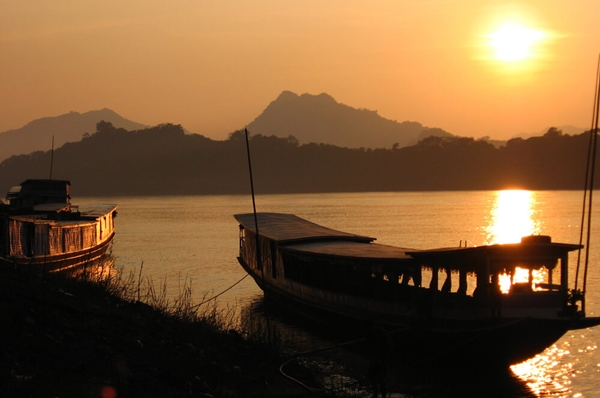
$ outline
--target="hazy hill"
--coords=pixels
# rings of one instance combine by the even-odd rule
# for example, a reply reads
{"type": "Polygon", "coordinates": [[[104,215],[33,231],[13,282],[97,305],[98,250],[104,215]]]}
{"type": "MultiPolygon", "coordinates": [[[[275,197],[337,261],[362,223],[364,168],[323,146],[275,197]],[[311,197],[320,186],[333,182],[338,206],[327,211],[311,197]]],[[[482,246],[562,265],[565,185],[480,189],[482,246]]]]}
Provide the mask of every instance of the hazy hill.
{"type": "Polygon", "coordinates": [[[428,128],[417,122],[406,121],[398,122],[381,117],[374,111],[366,109],[358,109],[339,103],[329,95],[325,93],[317,95],[306,94],[298,95],[289,91],[284,91],[254,120],[247,127],[251,133],[270,136],[287,137],[291,135],[297,138],[300,143],[321,143],[350,148],[392,148],[396,143],[398,148],[416,144],[419,140],[428,136],[452,136],[439,128],[428,128]]]}
{"type": "Polygon", "coordinates": [[[54,136],[54,146],[57,148],[68,142],[79,141],[86,132],[90,134],[96,131],[96,124],[102,120],[112,123],[116,127],[120,127],[130,130],[145,128],[146,126],[126,119],[109,109],[105,108],[101,110],[90,111],[84,113],[72,112],[54,117],[46,117],[34,120],[21,128],[0,133],[0,161],[13,155],[26,154],[40,150],[46,151],[52,149],[52,136],[54,136]]]}
{"type": "Polygon", "coordinates": [[[539,136],[543,136],[550,128],[555,128],[563,132],[563,134],[573,135],[577,135],[582,133],[586,131],[586,128],[578,127],[570,125],[566,125],[562,126],[549,127],[534,133],[522,133],[514,136],[513,138],[521,138],[525,139],[539,136]]]}
{"type": "MultiPolygon", "coordinates": [[[[414,146],[391,149],[354,149],[315,143],[301,145],[293,138],[258,135],[251,136],[250,145],[256,194],[280,193],[357,192],[467,190],[495,190],[515,187],[534,190],[582,189],[589,138],[588,134],[572,136],[563,134],[558,129],[550,129],[544,136],[525,139],[515,138],[499,149],[487,141],[461,137],[427,137],[414,146]]],[[[54,151],[53,178],[71,180],[73,196],[239,194],[250,194],[245,136],[242,131],[234,132],[226,141],[215,141],[197,134],[186,134],[180,125],[164,124],[143,130],[131,131],[116,128],[109,123],[100,122],[94,134],[85,136],[81,141],[66,144],[54,151]]],[[[13,156],[0,163],[0,193],[28,178],[47,178],[52,153],[39,151],[28,155],[13,156]]]]}

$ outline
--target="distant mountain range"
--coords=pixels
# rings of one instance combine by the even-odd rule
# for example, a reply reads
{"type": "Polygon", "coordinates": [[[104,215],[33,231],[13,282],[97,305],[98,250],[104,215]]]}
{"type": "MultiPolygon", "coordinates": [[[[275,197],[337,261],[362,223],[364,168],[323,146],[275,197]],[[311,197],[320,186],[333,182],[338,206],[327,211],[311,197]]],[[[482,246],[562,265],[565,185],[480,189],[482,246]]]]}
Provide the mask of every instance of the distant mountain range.
{"type": "MultiPolygon", "coordinates": [[[[286,138],[292,134],[300,143],[321,143],[351,148],[388,148],[409,146],[428,136],[452,136],[442,129],[426,127],[417,122],[405,121],[401,123],[383,118],[375,111],[364,109],[358,109],[339,103],[332,97],[325,93],[317,95],[306,94],[298,95],[289,91],[284,91],[253,121],[247,126],[251,134],[256,134],[286,138]]],[[[126,119],[112,110],[106,108],[82,113],[74,112],[54,117],[46,117],[35,120],[21,128],[0,133],[0,161],[13,155],[26,154],[40,150],[45,151],[51,149],[53,135],[55,149],[68,142],[80,141],[84,133],[93,133],[99,120],[109,122],[116,128],[123,128],[130,131],[142,129],[149,126],[126,119]]]]}
{"type": "Polygon", "coordinates": [[[52,147],[52,139],[54,135],[54,147],[58,148],[68,142],[80,141],[84,133],[93,134],[96,130],[96,124],[103,120],[111,123],[116,127],[121,127],[127,130],[136,130],[145,128],[145,125],[128,120],[124,118],[112,110],[105,108],[103,109],[82,113],[74,112],[54,117],[46,117],[34,120],[21,128],[0,133],[0,162],[13,155],[28,154],[37,151],[49,151],[52,147]]]}
{"type": "MultiPolygon", "coordinates": [[[[428,136],[449,137],[455,136],[439,128],[431,128],[414,121],[399,122],[381,117],[373,110],[355,108],[339,103],[326,92],[318,95],[306,94],[299,95],[289,91],[284,91],[266,107],[262,113],[247,126],[251,135],[274,136],[282,138],[295,137],[300,144],[316,143],[334,145],[344,148],[400,148],[414,145],[428,136]]],[[[66,143],[80,141],[85,133],[91,134],[96,131],[96,124],[101,121],[109,122],[116,128],[122,128],[129,131],[144,129],[146,125],[126,119],[112,110],[106,108],[82,113],[74,112],[54,117],[46,117],[32,121],[21,128],[0,133],[0,162],[10,156],[50,150],[52,146],[52,137],[54,137],[54,148],[58,148],[66,143]]],[[[578,134],[585,130],[567,126],[558,128],[566,134],[578,134]]],[[[504,145],[505,141],[483,139],[496,147],[504,145]]],[[[523,138],[546,133],[543,130],[540,134],[519,135],[523,138]]],[[[191,132],[184,130],[187,135],[191,132]]]]}
{"type": "Polygon", "coordinates": [[[291,135],[297,138],[300,144],[313,143],[322,143],[351,148],[386,148],[410,146],[429,136],[453,136],[440,128],[428,128],[417,122],[409,121],[398,122],[384,118],[378,115],[376,111],[365,109],[358,109],[339,103],[332,97],[325,93],[317,95],[306,94],[298,95],[289,91],[284,91],[253,121],[247,127],[251,134],[273,135],[284,138],[291,135]]]}

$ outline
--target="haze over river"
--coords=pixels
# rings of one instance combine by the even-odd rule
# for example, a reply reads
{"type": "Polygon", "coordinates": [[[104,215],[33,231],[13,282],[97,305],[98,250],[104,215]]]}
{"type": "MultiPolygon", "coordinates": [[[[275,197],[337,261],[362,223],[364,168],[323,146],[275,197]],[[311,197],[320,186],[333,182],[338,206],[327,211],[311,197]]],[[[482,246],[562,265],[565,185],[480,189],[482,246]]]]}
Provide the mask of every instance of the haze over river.
{"type": "MultiPolygon", "coordinates": [[[[334,229],[375,237],[378,243],[418,249],[467,245],[518,242],[522,236],[533,234],[551,235],[554,242],[579,243],[583,193],[567,191],[474,191],[470,192],[414,192],[265,195],[256,197],[257,211],[291,213],[334,229]]],[[[196,302],[223,292],[246,275],[236,260],[238,248],[238,225],[232,214],[253,212],[251,196],[214,196],[123,197],[111,198],[81,198],[74,203],[109,202],[119,204],[113,253],[120,267],[138,273],[143,263],[142,275],[153,280],[156,284],[167,283],[169,296],[176,297],[186,283],[191,284],[196,302]]],[[[600,354],[596,343],[600,340],[600,327],[570,332],[542,354],[522,364],[511,367],[519,383],[526,387],[527,393],[513,396],[600,397],[600,354]]],[[[592,224],[592,234],[586,308],[587,316],[600,316],[600,234],[599,222],[592,224]]],[[[217,298],[220,308],[234,308],[237,314],[263,294],[249,277],[217,298]]],[[[572,288],[577,258],[575,253],[570,259],[571,270],[570,283],[572,288]]]]}

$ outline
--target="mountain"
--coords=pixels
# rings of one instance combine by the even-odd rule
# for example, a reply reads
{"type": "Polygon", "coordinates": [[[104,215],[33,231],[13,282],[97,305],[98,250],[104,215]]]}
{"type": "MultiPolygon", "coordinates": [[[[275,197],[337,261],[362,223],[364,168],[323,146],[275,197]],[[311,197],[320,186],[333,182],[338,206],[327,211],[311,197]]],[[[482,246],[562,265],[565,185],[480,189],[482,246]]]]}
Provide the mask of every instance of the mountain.
{"type": "Polygon", "coordinates": [[[423,138],[430,136],[453,136],[440,128],[428,128],[417,122],[406,121],[398,122],[384,118],[378,115],[376,111],[365,109],[358,109],[339,103],[332,97],[325,93],[317,95],[306,94],[298,95],[289,91],[284,91],[254,120],[247,127],[251,134],[282,137],[294,136],[301,143],[322,143],[351,148],[382,148],[403,147],[413,145],[423,138]]]}
{"type": "Polygon", "coordinates": [[[129,130],[143,129],[147,126],[126,119],[109,109],[105,108],[101,110],[90,111],[84,113],[72,112],[54,117],[47,117],[34,120],[21,128],[0,133],[0,161],[14,155],[25,154],[40,150],[45,151],[52,149],[52,139],[54,135],[54,146],[57,148],[68,142],[73,142],[81,140],[83,134],[87,132],[91,134],[96,130],[96,124],[103,120],[111,123],[116,127],[120,127],[129,130]]]}

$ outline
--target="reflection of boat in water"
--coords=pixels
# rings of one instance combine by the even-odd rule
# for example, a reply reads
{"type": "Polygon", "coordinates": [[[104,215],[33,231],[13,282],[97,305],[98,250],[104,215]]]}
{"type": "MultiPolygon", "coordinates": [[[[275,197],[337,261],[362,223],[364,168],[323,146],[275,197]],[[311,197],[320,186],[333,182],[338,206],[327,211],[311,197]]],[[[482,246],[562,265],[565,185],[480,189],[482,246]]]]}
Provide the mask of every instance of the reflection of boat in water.
{"type": "Polygon", "coordinates": [[[108,248],[114,236],[114,221],[117,205],[113,204],[98,204],[77,206],[71,204],[70,182],[63,180],[28,180],[10,190],[7,195],[8,204],[0,204],[0,263],[49,271],[59,271],[91,263],[101,258],[108,248]]]}
{"type": "Polygon", "coordinates": [[[337,324],[356,325],[359,332],[366,322],[375,322],[385,326],[394,336],[397,357],[407,361],[420,362],[435,362],[460,359],[460,363],[510,365],[532,357],[551,345],[568,331],[600,324],[600,317],[587,318],[577,305],[581,298],[578,291],[569,289],[568,268],[569,252],[581,249],[580,245],[556,243],[546,236],[527,236],[520,243],[427,250],[415,250],[376,244],[374,238],[337,231],[313,223],[290,214],[257,213],[258,235],[254,214],[241,214],[235,216],[240,225],[240,245],[239,262],[269,297],[290,305],[297,311],[337,324]],[[547,274],[544,281],[534,281],[533,272],[542,270],[547,274]],[[526,282],[518,282],[512,277],[525,270],[526,282]],[[500,279],[504,282],[501,292],[500,279]]]}
{"type": "MultiPolygon", "coordinates": [[[[356,338],[356,330],[352,331],[340,328],[324,328],[322,322],[298,316],[284,304],[280,305],[276,300],[267,300],[260,294],[240,309],[241,329],[255,336],[263,336],[266,340],[269,327],[278,344],[284,343],[287,352],[292,353],[291,360],[283,364],[294,363],[297,358],[304,365],[311,370],[311,380],[320,386],[326,396],[337,396],[334,392],[339,391],[341,396],[347,396],[349,391],[364,391],[363,395],[350,396],[371,396],[369,381],[366,377],[365,370],[368,364],[368,357],[363,356],[362,338],[356,338]]],[[[403,363],[390,364],[388,375],[388,397],[451,397],[485,397],[490,396],[510,398],[537,397],[526,383],[517,377],[508,369],[498,369],[494,372],[490,372],[488,367],[474,368],[465,373],[463,367],[445,367],[443,371],[423,372],[421,367],[407,366],[403,363]]],[[[296,375],[301,383],[307,381],[305,374],[296,375]]],[[[287,367],[282,366],[284,372],[288,371],[287,367]]]]}

